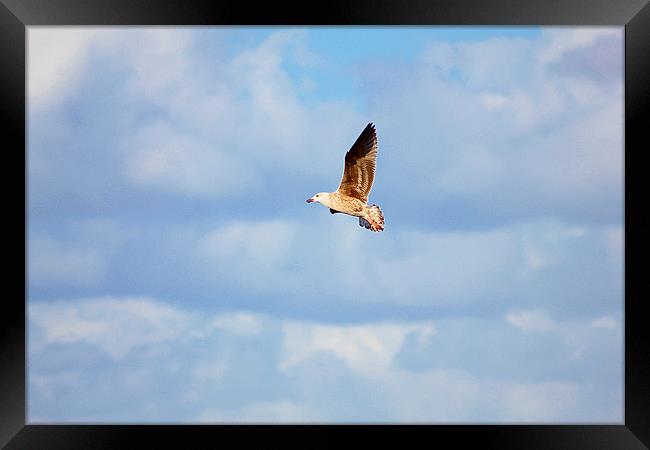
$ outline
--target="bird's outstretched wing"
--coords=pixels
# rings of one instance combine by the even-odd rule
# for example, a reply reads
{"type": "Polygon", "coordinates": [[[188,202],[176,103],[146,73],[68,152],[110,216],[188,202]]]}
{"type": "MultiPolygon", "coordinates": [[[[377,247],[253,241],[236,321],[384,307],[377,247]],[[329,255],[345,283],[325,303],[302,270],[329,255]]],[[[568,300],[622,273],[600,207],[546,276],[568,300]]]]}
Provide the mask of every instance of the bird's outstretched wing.
{"type": "Polygon", "coordinates": [[[377,152],[377,141],[376,132],[373,124],[369,123],[362,132],[345,156],[345,163],[343,176],[339,187],[338,192],[344,195],[350,196],[366,202],[372,187],[375,171],[377,152]]]}

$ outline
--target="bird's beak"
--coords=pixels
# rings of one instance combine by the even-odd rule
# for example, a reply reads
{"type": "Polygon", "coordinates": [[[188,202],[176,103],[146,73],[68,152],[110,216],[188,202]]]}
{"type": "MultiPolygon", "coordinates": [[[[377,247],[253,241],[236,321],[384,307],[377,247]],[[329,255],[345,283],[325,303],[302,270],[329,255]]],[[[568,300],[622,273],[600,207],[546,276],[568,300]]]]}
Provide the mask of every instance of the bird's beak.
{"type": "Polygon", "coordinates": [[[306,200],[307,203],[311,203],[315,201],[314,198],[310,198],[306,200]]]}

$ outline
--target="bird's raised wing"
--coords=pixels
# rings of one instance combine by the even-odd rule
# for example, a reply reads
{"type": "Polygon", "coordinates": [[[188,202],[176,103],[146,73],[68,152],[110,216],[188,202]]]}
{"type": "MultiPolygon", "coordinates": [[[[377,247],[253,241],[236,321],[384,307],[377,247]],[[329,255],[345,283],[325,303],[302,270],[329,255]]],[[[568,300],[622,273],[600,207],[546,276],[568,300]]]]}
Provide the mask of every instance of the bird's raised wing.
{"type": "Polygon", "coordinates": [[[367,202],[369,194],[371,190],[374,178],[377,153],[377,141],[376,132],[373,124],[369,123],[362,132],[345,156],[345,163],[343,176],[337,192],[367,202]]]}

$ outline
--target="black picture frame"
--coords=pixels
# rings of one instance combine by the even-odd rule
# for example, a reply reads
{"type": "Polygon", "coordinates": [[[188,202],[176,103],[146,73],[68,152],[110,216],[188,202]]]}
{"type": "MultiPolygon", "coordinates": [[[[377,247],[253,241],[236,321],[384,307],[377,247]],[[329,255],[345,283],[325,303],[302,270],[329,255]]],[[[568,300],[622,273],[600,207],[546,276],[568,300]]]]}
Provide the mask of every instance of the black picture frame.
{"type": "MultiPolygon", "coordinates": [[[[2,313],[0,364],[0,444],[8,449],[55,448],[68,449],[137,447],[141,441],[151,447],[157,442],[188,448],[188,441],[197,440],[219,445],[236,433],[239,445],[254,439],[294,437],[295,430],[313,432],[328,437],[319,444],[347,440],[352,434],[384,440],[388,433],[405,430],[411,443],[422,437],[431,445],[451,439],[457,449],[469,444],[502,449],[640,449],[650,447],[650,367],[647,296],[642,256],[647,248],[643,239],[643,231],[650,223],[642,192],[647,183],[641,159],[650,148],[647,135],[650,98],[650,0],[401,0],[367,0],[316,2],[266,2],[253,5],[244,2],[196,0],[188,1],[156,0],[0,0],[0,112],[4,130],[4,155],[10,155],[11,166],[5,166],[5,179],[9,178],[12,188],[5,191],[5,224],[16,229],[16,236],[4,235],[13,256],[8,266],[26,276],[26,110],[25,106],[26,56],[26,27],[34,25],[501,25],[601,25],[625,27],[625,202],[625,387],[624,423],[619,425],[461,425],[346,426],[326,425],[285,426],[187,425],[30,425],[26,423],[26,316],[25,312],[26,282],[18,294],[5,295],[2,313]],[[16,184],[22,185],[22,196],[14,193],[16,184]]],[[[17,276],[9,276],[10,282],[17,286],[17,276]]]]}

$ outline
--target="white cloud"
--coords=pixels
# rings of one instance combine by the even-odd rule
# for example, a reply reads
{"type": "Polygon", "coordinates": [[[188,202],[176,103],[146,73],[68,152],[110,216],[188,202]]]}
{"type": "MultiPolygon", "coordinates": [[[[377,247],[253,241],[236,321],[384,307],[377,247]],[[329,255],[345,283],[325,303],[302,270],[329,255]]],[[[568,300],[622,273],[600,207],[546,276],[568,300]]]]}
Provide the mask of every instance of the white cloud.
{"type": "Polygon", "coordinates": [[[543,310],[539,309],[511,311],[506,314],[506,322],[519,330],[529,333],[550,333],[561,340],[563,347],[556,349],[572,360],[584,359],[600,351],[599,346],[606,345],[611,345],[615,347],[620,335],[599,336],[597,332],[618,330],[618,320],[612,315],[601,316],[594,319],[581,319],[569,318],[554,320],[543,310]]]}
{"type": "Polygon", "coordinates": [[[244,312],[234,312],[220,315],[211,324],[218,329],[219,329],[235,335],[250,336],[258,335],[262,331],[263,319],[260,315],[244,312]]]}
{"type": "MultiPolygon", "coordinates": [[[[115,359],[120,359],[137,346],[163,343],[174,340],[210,340],[214,330],[222,331],[233,336],[257,336],[263,330],[264,316],[242,311],[225,312],[209,318],[203,318],[171,305],[149,297],[95,297],[75,300],[63,300],[51,302],[31,302],[29,308],[29,321],[37,338],[31,345],[38,349],[54,343],[76,343],[83,342],[96,345],[115,359]]],[[[217,360],[212,360],[202,369],[205,375],[224,371],[227,355],[217,360]]]]}
{"type": "Polygon", "coordinates": [[[28,102],[30,107],[41,109],[53,106],[69,95],[74,93],[85,72],[85,67],[89,53],[95,40],[96,33],[93,29],[73,28],[62,28],[34,27],[27,27],[28,63],[28,102]]]}
{"type": "Polygon", "coordinates": [[[140,129],[137,136],[125,144],[126,169],[128,177],[137,185],[151,187],[164,191],[190,195],[218,197],[246,190],[256,190],[259,186],[259,182],[251,171],[238,159],[218,150],[211,144],[192,137],[186,133],[179,133],[167,124],[159,122],[140,129]]]}
{"type": "Polygon", "coordinates": [[[183,85],[191,78],[197,75],[196,68],[200,69],[202,63],[192,58],[192,47],[194,43],[195,34],[192,30],[184,29],[152,28],[143,28],[118,31],[108,29],[104,31],[103,49],[118,58],[116,65],[122,64],[129,76],[128,89],[132,95],[143,96],[162,104],[175,98],[172,91],[176,89],[176,95],[183,93],[183,85]]]}
{"type": "Polygon", "coordinates": [[[338,152],[336,158],[331,158],[333,149],[346,149],[355,138],[367,119],[358,113],[354,105],[348,102],[325,100],[308,103],[303,101],[299,95],[302,85],[311,83],[310,78],[295,79],[286,68],[287,63],[294,60],[301,66],[310,66],[315,58],[306,47],[307,32],[303,30],[280,30],[272,33],[257,46],[240,53],[226,64],[226,77],[223,81],[228,88],[228,104],[233,106],[226,123],[220,125],[219,136],[239,150],[244,158],[254,158],[259,165],[269,166],[276,170],[280,166],[284,172],[292,170],[303,174],[324,178],[331,175],[332,171],[340,172],[342,163],[342,155],[338,152]]]}
{"type": "Polygon", "coordinates": [[[514,38],[495,38],[476,42],[460,42],[455,45],[456,57],[455,64],[459,69],[470,88],[484,88],[515,81],[512,77],[517,73],[519,68],[529,63],[532,48],[534,44],[530,40],[514,38]],[[505,67],[509,67],[507,71],[501,70],[505,67]]]}
{"type": "Polygon", "coordinates": [[[421,343],[435,332],[432,323],[398,324],[389,323],[366,325],[330,325],[294,322],[284,323],[284,333],[283,354],[280,364],[280,368],[285,371],[322,352],[331,354],[343,360],[348,367],[355,371],[369,374],[388,369],[392,363],[396,354],[400,350],[407,335],[415,333],[421,343]]]}
{"type": "Polygon", "coordinates": [[[511,104],[511,100],[507,97],[502,95],[492,94],[484,94],[482,100],[483,98],[483,103],[486,109],[491,110],[496,110],[504,108],[511,104]]]}
{"type": "MultiPolygon", "coordinates": [[[[225,354],[208,361],[203,362],[199,362],[193,370],[193,373],[195,377],[201,384],[207,381],[212,382],[220,380],[232,362],[232,352],[229,347],[225,353],[225,354]]],[[[196,395],[191,395],[189,400],[196,400],[196,397],[200,395],[200,392],[196,392],[196,395]]]]}
{"type": "Polygon", "coordinates": [[[506,314],[506,319],[509,324],[525,332],[548,331],[553,329],[555,325],[553,321],[545,312],[540,309],[535,310],[513,311],[506,314]]]}
{"type": "Polygon", "coordinates": [[[292,49],[295,44],[304,38],[305,33],[297,30],[275,32],[266,39],[255,49],[243,52],[232,61],[232,70],[234,75],[243,85],[243,89],[251,95],[251,103],[252,121],[267,130],[266,139],[278,143],[295,142],[299,139],[298,133],[306,125],[304,111],[295,94],[295,85],[281,66],[285,57],[284,52],[292,49]],[[269,122],[263,126],[262,122],[269,122]]]}
{"type": "Polygon", "coordinates": [[[619,27],[573,27],[571,28],[549,28],[542,31],[544,43],[540,51],[540,60],[542,64],[547,64],[559,61],[564,55],[572,50],[589,46],[602,37],[607,37],[620,38],[623,30],[619,27]]]}
{"type": "Polygon", "coordinates": [[[199,244],[200,252],[227,266],[238,268],[242,266],[251,264],[257,267],[272,270],[288,258],[291,250],[295,232],[295,227],[292,223],[283,221],[264,221],[260,222],[233,222],[208,233],[200,239],[199,244]]]}
{"type": "Polygon", "coordinates": [[[617,320],[612,317],[604,316],[593,320],[589,325],[593,328],[607,330],[615,330],[618,326],[617,320]]]}
{"type": "Polygon", "coordinates": [[[35,327],[34,333],[43,337],[30,344],[36,348],[55,343],[68,343],[83,342],[96,345],[115,359],[119,359],[126,355],[132,348],[145,344],[159,343],[183,337],[188,331],[190,319],[187,314],[163,303],[144,297],[129,297],[123,298],[99,297],[73,301],[43,302],[29,302],[29,318],[30,326],[35,327]]]}
{"type": "Polygon", "coordinates": [[[454,64],[454,50],[449,42],[433,42],[423,51],[422,58],[423,62],[435,68],[443,74],[447,74],[454,64]]]}

